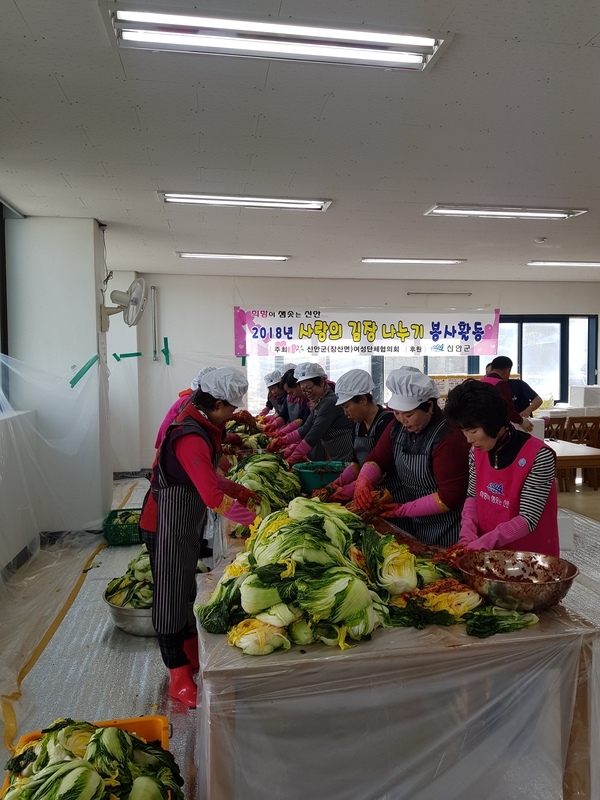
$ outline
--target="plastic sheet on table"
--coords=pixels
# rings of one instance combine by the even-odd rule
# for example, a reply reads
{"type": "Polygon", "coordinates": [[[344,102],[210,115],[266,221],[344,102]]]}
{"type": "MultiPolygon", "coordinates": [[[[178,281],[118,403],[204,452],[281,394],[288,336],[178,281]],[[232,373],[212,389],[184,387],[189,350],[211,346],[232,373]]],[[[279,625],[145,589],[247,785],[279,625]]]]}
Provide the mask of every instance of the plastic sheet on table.
{"type": "MultiPolygon", "coordinates": [[[[248,656],[227,644],[227,637],[200,632],[201,700],[199,707],[199,799],[218,797],[222,800],[306,800],[354,800],[365,797],[392,800],[480,800],[483,786],[488,800],[523,797],[529,800],[584,800],[597,780],[598,680],[596,670],[599,629],[561,607],[541,613],[538,626],[481,640],[467,635],[464,628],[380,629],[352,649],[343,651],[319,643],[259,657],[248,656]]],[[[205,600],[219,578],[214,572],[201,586],[199,600],[205,600]]]]}

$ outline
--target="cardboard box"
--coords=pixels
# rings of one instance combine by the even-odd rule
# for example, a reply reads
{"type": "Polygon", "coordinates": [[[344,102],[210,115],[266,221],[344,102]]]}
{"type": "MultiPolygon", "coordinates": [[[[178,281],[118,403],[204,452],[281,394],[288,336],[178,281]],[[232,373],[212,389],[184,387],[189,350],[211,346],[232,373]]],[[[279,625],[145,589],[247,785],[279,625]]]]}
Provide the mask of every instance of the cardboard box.
{"type": "Polygon", "coordinates": [[[600,386],[596,385],[587,385],[583,386],[569,386],[569,404],[575,406],[600,406],[600,386]]]}

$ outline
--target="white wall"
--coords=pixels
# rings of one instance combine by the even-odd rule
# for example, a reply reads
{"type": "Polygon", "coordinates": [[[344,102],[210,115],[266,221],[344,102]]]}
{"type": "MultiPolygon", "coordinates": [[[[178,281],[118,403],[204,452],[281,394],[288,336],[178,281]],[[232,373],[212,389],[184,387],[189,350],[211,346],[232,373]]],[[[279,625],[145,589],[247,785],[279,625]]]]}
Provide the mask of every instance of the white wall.
{"type": "MultiPolygon", "coordinates": [[[[442,281],[434,284],[429,281],[325,280],[208,277],[181,275],[146,275],[148,282],[156,286],[159,351],[163,346],[163,338],[168,337],[171,363],[168,367],[161,353],[157,362],[152,361],[151,308],[147,310],[138,327],[138,348],[144,353],[139,362],[140,408],[140,442],[139,467],[150,467],[154,454],[153,444],[156,431],[167,409],[201,366],[205,364],[242,366],[233,355],[233,307],[237,305],[248,309],[257,305],[298,307],[309,306],[345,308],[372,307],[410,311],[422,309],[448,310],[451,306],[460,311],[481,308],[498,308],[505,314],[597,314],[599,309],[600,283],[529,283],[487,282],[469,283],[442,281]],[[472,297],[406,296],[410,292],[470,291],[472,297]]],[[[130,409],[113,409],[113,413],[130,414],[130,409]]]]}
{"type": "MultiPolygon", "coordinates": [[[[8,320],[10,355],[21,362],[60,378],[58,383],[65,383],[91,358],[105,352],[105,337],[99,331],[100,288],[104,272],[102,237],[97,223],[90,219],[27,218],[6,221],[8,320]]],[[[39,503],[35,513],[40,522],[40,530],[75,529],[99,526],[112,503],[112,478],[108,420],[106,367],[101,358],[61,405],[32,389],[32,383],[14,379],[12,397],[19,397],[19,410],[35,410],[38,430],[47,445],[39,449],[39,469],[46,482],[45,487],[32,487],[33,501],[39,503]]]]}

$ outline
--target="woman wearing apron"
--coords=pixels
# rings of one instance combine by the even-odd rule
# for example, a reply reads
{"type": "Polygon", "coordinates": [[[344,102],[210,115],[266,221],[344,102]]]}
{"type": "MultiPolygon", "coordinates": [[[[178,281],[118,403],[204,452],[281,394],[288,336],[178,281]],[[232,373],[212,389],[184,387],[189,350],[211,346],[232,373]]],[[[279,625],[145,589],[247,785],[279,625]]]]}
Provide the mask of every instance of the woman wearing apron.
{"type": "Polygon", "coordinates": [[[307,400],[294,377],[295,365],[282,373],[282,377],[279,385],[286,395],[286,400],[288,419],[286,424],[282,417],[278,417],[271,421],[269,420],[263,431],[266,435],[273,436],[283,436],[299,427],[308,417],[310,412],[310,408],[307,400]]]}
{"type": "Polygon", "coordinates": [[[206,373],[216,369],[214,366],[207,366],[200,369],[196,377],[192,380],[190,388],[180,392],[178,398],[168,411],[158,431],[154,449],[158,449],[168,427],[188,401],[192,393],[199,388],[201,379],[206,373]]]}
{"type": "Polygon", "coordinates": [[[245,376],[236,368],[221,368],[204,375],[199,389],[191,397],[189,402],[169,427],[158,451],[151,479],[152,501],[146,503],[139,526],[151,534],[143,537],[149,547],[154,584],[153,619],[163,660],[170,673],[169,694],[193,709],[196,705],[197,688],[192,676],[193,662],[197,660],[197,642],[195,628],[190,629],[188,618],[189,599],[193,590],[205,516],[208,507],[239,524],[250,525],[255,519],[255,513],[245,507],[247,503],[259,502],[259,498],[240,485],[216,476],[223,427],[241,403],[248,386],[245,376]],[[152,505],[156,512],[156,534],[152,537],[152,505]]]}
{"type": "Polygon", "coordinates": [[[366,509],[371,505],[373,489],[385,475],[392,481],[391,492],[394,502],[383,509],[381,516],[386,517],[423,543],[447,547],[457,542],[460,528],[461,511],[467,493],[469,449],[457,434],[456,430],[449,426],[437,404],[438,392],[434,382],[424,374],[407,368],[391,371],[385,384],[392,393],[387,405],[394,413],[395,420],[387,429],[361,469],[356,482],[354,500],[359,508],[366,509]]]}
{"type": "Polygon", "coordinates": [[[468,495],[463,509],[459,543],[467,549],[516,549],[556,556],[560,555],[557,514],[557,492],[555,478],[555,454],[546,444],[507,423],[507,404],[503,397],[490,385],[474,380],[467,380],[449,393],[446,409],[447,420],[461,430],[472,449],[470,454],[468,495]]]}
{"type": "Polygon", "coordinates": [[[392,412],[375,403],[371,393],[375,387],[372,377],[366,370],[354,369],[343,374],[338,380],[336,386],[337,406],[341,406],[346,417],[354,423],[353,436],[353,450],[351,462],[337,479],[323,489],[330,502],[346,503],[353,498],[356,478],[363,464],[386,428],[394,419],[392,412]]]}
{"type": "Polygon", "coordinates": [[[292,465],[305,459],[311,451],[318,453],[322,450],[326,460],[349,461],[352,455],[352,422],[346,418],[342,409],[336,405],[336,396],[321,365],[314,362],[307,362],[298,366],[295,370],[294,375],[311,406],[310,414],[302,425],[278,441],[280,446],[284,446],[283,457],[292,465]]]}

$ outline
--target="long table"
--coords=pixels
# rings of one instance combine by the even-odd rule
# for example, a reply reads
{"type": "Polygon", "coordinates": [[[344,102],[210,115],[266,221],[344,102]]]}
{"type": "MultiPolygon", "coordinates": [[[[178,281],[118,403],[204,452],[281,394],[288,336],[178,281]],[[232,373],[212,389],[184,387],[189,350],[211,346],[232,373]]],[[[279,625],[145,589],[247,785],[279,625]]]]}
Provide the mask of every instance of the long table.
{"type": "MultiPolygon", "coordinates": [[[[561,469],[567,470],[586,469],[596,469],[600,468],[600,448],[596,448],[585,445],[560,440],[548,439],[544,439],[545,443],[555,451],[557,458],[557,472],[561,469]]],[[[597,484],[594,480],[593,488],[597,490],[597,484]]],[[[566,491],[568,491],[568,480],[565,484],[566,491]]]]}
{"type": "MultiPolygon", "coordinates": [[[[463,626],[376,630],[370,639],[345,652],[319,643],[261,657],[245,656],[222,637],[199,630],[201,700],[198,709],[198,800],[407,800],[502,800],[526,796],[530,800],[599,800],[600,762],[598,755],[599,688],[596,675],[600,630],[559,606],[541,614],[539,624],[531,628],[482,640],[467,636],[463,626]]],[[[206,575],[202,600],[218,575],[206,575]]]]}

